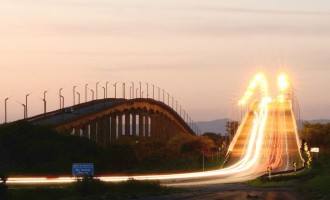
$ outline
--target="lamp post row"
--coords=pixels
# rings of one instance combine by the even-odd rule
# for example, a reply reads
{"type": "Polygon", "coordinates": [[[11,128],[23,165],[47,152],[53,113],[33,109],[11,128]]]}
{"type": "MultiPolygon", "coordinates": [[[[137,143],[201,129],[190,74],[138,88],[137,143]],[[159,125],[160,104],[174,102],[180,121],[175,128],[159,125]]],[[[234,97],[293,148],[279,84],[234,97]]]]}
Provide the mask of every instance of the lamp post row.
{"type": "MultiPolygon", "coordinates": [[[[170,95],[167,91],[167,105],[171,107],[176,111],[191,128],[197,130],[197,129],[192,122],[191,118],[187,114],[184,109],[182,117],[182,108],[180,104],[180,112],[178,112],[178,101],[175,101],[176,105],[174,109],[174,98],[172,95],[172,105],[170,105],[170,95]]],[[[131,82],[132,84],[130,88],[130,98],[138,98],[138,90],[140,94],[139,98],[143,98],[142,84],[139,80],[139,88],[135,88],[134,82],[131,82]],[[135,91],[135,96],[133,95],[135,91]]],[[[87,87],[90,83],[85,84],[85,103],[88,99],[88,92],[87,94],[88,88],[92,92],[92,100],[98,99],[98,92],[99,82],[96,82],[96,86],[95,91],[87,87]]],[[[25,94],[25,104],[20,103],[24,109],[24,119],[28,118],[28,97],[33,93],[25,94]]],[[[76,95],[78,95],[78,104],[82,103],[81,102],[81,94],[75,91],[78,85],[74,85],[72,90],[73,94],[73,105],[76,106],[76,95]]],[[[59,105],[60,109],[63,109],[65,104],[64,103],[65,98],[62,94],[63,87],[59,89],[59,105]]],[[[43,99],[40,99],[43,101],[44,113],[45,115],[47,112],[47,107],[46,94],[50,90],[46,90],[43,94],[43,99]]],[[[101,86],[103,90],[103,99],[108,98],[108,84],[111,82],[106,82],[105,87],[101,86]]],[[[162,91],[162,102],[165,103],[165,90],[158,87],[158,101],[160,101],[161,89],[162,91]]],[[[11,97],[5,98],[5,123],[7,123],[7,102],[11,97]]],[[[117,98],[117,82],[113,84],[114,88],[114,97],[117,98]]],[[[146,85],[146,98],[149,98],[149,83],[145,83],[146,85]]],[[[155,86],[156,85],[152,84],[152,99],[156,100],[155,99],[155,86]]],[[[126,83],[122,82],[123,98],[125,98],[125,93],[126,83]]]]}

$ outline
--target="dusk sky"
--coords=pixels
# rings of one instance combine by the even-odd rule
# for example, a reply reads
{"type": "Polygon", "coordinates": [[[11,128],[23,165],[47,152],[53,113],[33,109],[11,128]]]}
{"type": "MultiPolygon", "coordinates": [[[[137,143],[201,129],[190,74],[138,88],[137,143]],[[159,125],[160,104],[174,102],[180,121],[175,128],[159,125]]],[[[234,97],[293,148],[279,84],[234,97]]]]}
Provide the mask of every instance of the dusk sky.
{"type": "MultiPolygon", "coordinates": [[[[0,67],[1,71],[0,88],[0,123],[4,122],[4,99],[12,95],[8,102],[8,120],[12,121],[23,117],[23,107],[18,103],[25,103],[25,95],[32,92],[29,98],[29,116],[42,113],[43,107],[42,99],[44,90],[50,90],[47,94],[48,111],[59,108],[58,90],[62,87],[66,106],[72,105],[72,87],[78,84],[77,91],[81,93],[81,101],[84,101],[84,84],[90,82],[90,88],[95,90],[95,84],[98,80],[103,87],[106,81],[114,82],[121,81],[135,81],[135,88],[140,80],[159,86],[176,99],[190,115],[194,121],[211,120],[228,117],[231,105],[239,99],[250,80],[258,71],[264,71],[273,85],[279,72],[287,72],[292,79],[301,109],[301,119],[311,119],[330,118],[330,0],[271,0],[267,1],[257,0],[185,0],[124,0],[120,1],[106,0],[2,0],[0,4],[0,67]]],[[[108,87],[111,98],[113,93],[113,87],[108,87]]],[[[131,83],[127,83],[127,91],[131,83]]]]}

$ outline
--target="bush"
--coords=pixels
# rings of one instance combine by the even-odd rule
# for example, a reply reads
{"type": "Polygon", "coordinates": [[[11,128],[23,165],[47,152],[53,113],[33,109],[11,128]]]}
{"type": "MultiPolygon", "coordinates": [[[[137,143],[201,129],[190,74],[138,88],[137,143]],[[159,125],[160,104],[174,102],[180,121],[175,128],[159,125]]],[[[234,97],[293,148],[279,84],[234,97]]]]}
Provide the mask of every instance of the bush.
{"type": "Polygon", "coordinates": [[[106,190],[106,184],[98,179],[97,179],[92,176],[84,176],[83,178],[79,179],[74,183],[73,187],[74,189],[79,195],[84,196],[96,195],[104,193],[106,190]]]}

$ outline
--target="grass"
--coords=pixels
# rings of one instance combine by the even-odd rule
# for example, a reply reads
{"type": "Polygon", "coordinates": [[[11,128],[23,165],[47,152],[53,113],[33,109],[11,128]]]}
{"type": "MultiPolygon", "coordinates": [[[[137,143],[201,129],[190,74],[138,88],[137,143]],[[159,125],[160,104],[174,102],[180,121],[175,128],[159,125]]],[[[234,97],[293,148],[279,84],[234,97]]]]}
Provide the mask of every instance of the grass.
{"type": "Polygon", "coordinates": [[[122,199],[135,199],[147,196],[153,195],[153,196],[175,192],[179,189],[170,188],[162,186],[159,181],[145,181],[129,180],[124,182],[114,183],[108,183],[102,182],[96,179],[86,178],[88,179],[83,179],[73,184],[48,187],[44,186],[36,186],[28,188],[25,187],[21,188],[12,188],[8,190],[8,199],[13,200],[37,199],[40,200],[85,200],[122,199]]]}
{"type": "Polygon", "coordinates": [[[305,168],[304,170],[290,174],[284,175],[273,176],[271,180],[267,177],[261,177],[251,181],[249,181],[245,184],[256,187],[286,187],[295,188],[299,193],[303,194],[305,199],[330,199],[330,153],[324,153],[320,154],[318,158],[314,158],[311,169],[305,168]]]}

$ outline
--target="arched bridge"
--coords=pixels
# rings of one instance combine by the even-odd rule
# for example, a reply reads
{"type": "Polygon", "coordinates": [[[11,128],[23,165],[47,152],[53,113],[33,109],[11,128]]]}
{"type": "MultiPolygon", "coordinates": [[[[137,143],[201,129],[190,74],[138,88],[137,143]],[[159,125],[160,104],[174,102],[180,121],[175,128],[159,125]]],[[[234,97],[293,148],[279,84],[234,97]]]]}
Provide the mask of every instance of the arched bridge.
{"type": "Polygon", "coordinates": [[[155,138],[167,140],[178,134],[194,134],[198,130],[195,124],[190,120],[185,121],[185,114],[182,115],[181,110],[177,112],[169,106],[162,102],[151,99],[140,98],[127,100],[123,99],[107,98],[109,99],[96,100],[55,111],[43,114],[27,119],[29,121],[35,124],[44,124],[51,125],[54,129],[72,134],[78,136],[88,138],[104,147],[121,137],[130,137],[134,136],[155,138]]]}

